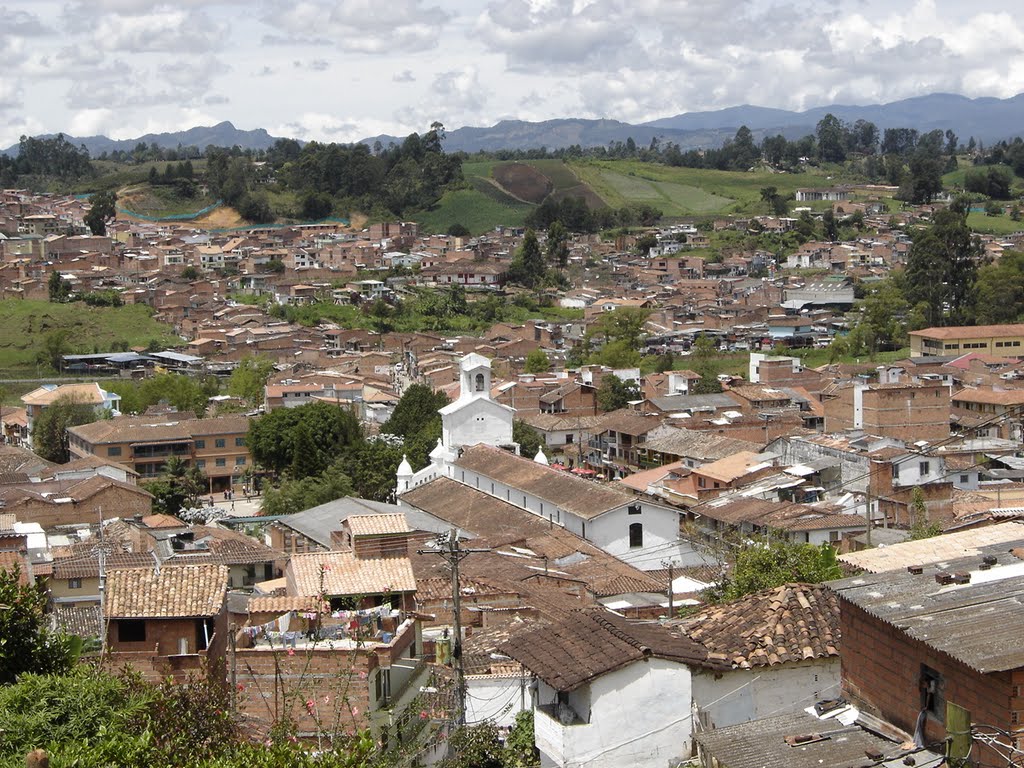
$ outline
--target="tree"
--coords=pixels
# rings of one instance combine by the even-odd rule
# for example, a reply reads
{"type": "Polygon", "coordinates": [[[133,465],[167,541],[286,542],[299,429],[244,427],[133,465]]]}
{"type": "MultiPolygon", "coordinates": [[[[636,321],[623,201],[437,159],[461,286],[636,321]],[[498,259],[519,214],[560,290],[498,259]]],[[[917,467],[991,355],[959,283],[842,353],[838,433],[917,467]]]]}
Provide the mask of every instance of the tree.
{"type": "Polygon", "coordinates": [[[98,417],[92,405],[80,402],[69,396],[61,396],[34,418],[32,433],[32,445],[34,452],[48,461],[60,464],[66,463],[70,460],[68,428],[96,421],[98,417]]]}
{"type": "MultiPolygon", "coordinates": [[[[0,570],[0,643],[0,685],[10,685],[25,673],[48,674],[63,674],[71,668],[81,644],[65,634],[49,632],[45,612],[49,596],[41,585],[25,580],[19,566],[9,570],[0,570]]],[[[5,737],[11,723],[5,719],[5,737]]]]}
{"type": "Polygon", "coordinates": [[[299,459],[300,467],[309,467],[302,472],[315,476],[348,448],[362,440],[362,430],[356,417],[349,409],[318,401],[295,408],[279,408],[251,421],[247,442],[251,455],[257,464],[279,474],[295,464],[300,432],[307,431],[309,439],[301,438],[306,448],[306,456],[299,459]]]}
{"type": "Polygon", "coordinates": [[[184,510],[199,506],[199,497],[208,491],[208,480],[198,467],[190,467],[180,457],[172,456],[165,463],[161,477],[142,486],[154,496],[153,508],[155,512],[176,516],[184,510]]]}
{"type": "Polygon", "coordinates": [[[508,768],[529,768],[538,764],[538,751],[535,745],[534,713],[530,710],[525,710],[518,713],[505,741],[504,765],[508,768]]]}
{"type": "Polygon", "coordinates": [[[50,303],[63,303],[67,301],[71,292],[71,284],[61,276],[60,272],[53,271],[48,279],[48,294],[50,303]]]}
{"type": "Polygon", "coordinates": [[[293,514],[334,500],[346,496],[352,495],[353,491],[351,481],[338,464],[330,466],[320,474],[299,479],[285,479],[279,486],[266,488],[261,508],[262,512],[267,515],[282,515],[293,514]]]}
{"type": "Polygon", "coordinates": [[[526,358],[524,366],[524,371],[529,374],[541,374],[548,373],[551,369],[551,363],[547,355],[544,350],[538,347],[530,352],[526,358]]]}
{"type": "Polygon", "coordinates": [[[929,325],[963,325],[973,320],[977,265],[984,252],[979,239],[973,235],[966,222],[966,214],[949,208],[936,213],[930,228],[914,234],[906,268],[907,298],[914,305],[923,302],[927,309],[926,319],[929,325]]]}
{"type": "Polygon", "coordinates": [[[829,113],[820,120],[816,127],[816,137],[821,159],[826,162],[842,162],[846,159],[845,130],[840,120],[835,116],[829,113]]]}
{"type": "Polygon", "coordinates": [[[513,432],[512,436],[513,442],[517,443],[520,447],[520,454],[528,458],[532,458],[536,455],[538,450],[544,448],[545,446],[543,437],[531,426],[524,421],[516,418],[513,422],[513,432]]]}
{"type": "Polygon", "coordinates": [[[771,213],[777,216],[786,216],[788,213],[788,204],[785,198],[779,194],[777,187],[773,186],[768,186],[760,190],[760,197],[762,201],[767,203],[771,213]]]}
{"type": "Polygon", "coordinates": [[[823,232],[826,240],[832,242],[836,241],[838,234],[838,227],[833,210],[830,208],[825,210],[822,217],[823,228],[823,232]]]}
{"type": "Polygon", "coordinates": [[[346,454],[343,467],[351,481],[353,493],[358,497],[382,502],[393,503],[396,483],[396,473],[405,451],[403,446],[379,437],[360,442],[349,449],[346,454]]]}
{"type": "Polygon", "coordinates": [[[1004,251],[998,262],[980,267],[975,287],[976,320],[980,325],[1015,323],[1024,311],[1024,252],[1016,251],[1004,251]]]}
{"type": "Polygon", "coordinates": [[[634,380],[623,381],[617,376],[613,374],[603,374],[596,396],[598,405],[603,411],[608,412],[626,407],[630,401],[642,399],[642,393],[634,380]]]}
{"type": "Polygon", "coordinates": [[[190,281],[194,281],[200,279],[200,274],[195,266],[189,265],[184,268],[181,273],[182,278],[190,281]]]}
{"type": "Polygon", "coordinates": [[[929,521],[927,511],[924,494],[920,487],[914,487],[911,493],[910,511],[911,517],[910,540],[919,540],[940,535],[943,531],[941,524],[929,521]]]}
{"type": "Polygon", "coordinates": [[[544,259],[534,229],[527,229],[521,246],[509,267],[509,276],[513,281],[530,288],[534,287],[544,275],[545,271],[544,259]]]}
{"type": "Polygon", "coordinates": [[[452,732],[449,741],[449,756],[440,763],[440,768],[505,768],[503,749],[495,723],[489,719],[473,725],[461,725],[452,732]]]}
{"type": "Polygon", "coordinates": [[[709,602],[719,602],[735,600],[752,593],[777,587],[790,582],[809,583],[818,583],[843,577],[843,572],[838,563],[835,550],[828,544],[818,546],[775,539],[746,544],[736,555],[734,567],[729,575],[702,595],[709,602]]]}
{"type": "Polygon", "coordinates": [[[631,349],[638,349],[643,342],[647,320],[650,314],[650,310],[640,307],[620,307],[612,311],[602,313],[588,330],[588,337],[603,337],[606,343],[611,342],[621,342],[631,349]]]}
{"type": "Polygon", "coordinates": [[[438,411],[450,402],[446,394],[440,391],[434,391],[431,387],[421,384],[413,384],[406,389],[388,420],[381,427],[381,431],[407,438],[413,436],[427,428],[431,422],[441,420],[438,411]]]}
{"type": "Polygon", "coordinates": [[[112,191],[105,191],[94,194],[90,199],[90,208],[84,217],[84,222],[89,228],[93,235],[106,235],[106,222],[116,216],[116,193],[112,191]]]}
{"type": "Polygon", "coordinates": [[[245,399],[255,407],[263,404],[266,381],[274,369],[274,361],[264,356],[246,356],[241,359],[229,378],[227,386],[229,394],[245,399]]]}
{"type": "Polygon", "coordinates": [[[466,237],[471,234],[470,230],[461,223],[456,222],[449,226],[446,232],[447,235],[454,237],[466,237]]]}
{"type": "Polygon", "coordinates": [[[561,221],[556,220],[548,227],[546,247],[546,255],[549,264],[563,270],[567,265],[569,256],[568,239],[568,233],[561,221]]]}

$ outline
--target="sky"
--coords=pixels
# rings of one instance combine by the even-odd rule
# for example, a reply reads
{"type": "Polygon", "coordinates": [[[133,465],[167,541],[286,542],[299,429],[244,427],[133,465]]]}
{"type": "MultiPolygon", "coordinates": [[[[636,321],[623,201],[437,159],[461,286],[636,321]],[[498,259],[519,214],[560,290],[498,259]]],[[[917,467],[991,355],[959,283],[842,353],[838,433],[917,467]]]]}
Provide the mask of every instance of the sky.
{"type": "Polygon", "coordinates": [[[467,125],[489,126],[503,119],[608,118],[637,123],[682,113],[748,104],[799,110],[832,103],[882,103],[938,91],[1005,98],[1024,91],[1024,21],[1016,11],[1017,0],[509,0],[73,0],[0,0],[0,148],[17,142],[19,136],[61,132],[75,136],[103,134],[119,140],[229,120],[242,129],[266,128],[272,135],[344,143],[383,133],[403,136],[441,121],[448,130],[467,125]]]}

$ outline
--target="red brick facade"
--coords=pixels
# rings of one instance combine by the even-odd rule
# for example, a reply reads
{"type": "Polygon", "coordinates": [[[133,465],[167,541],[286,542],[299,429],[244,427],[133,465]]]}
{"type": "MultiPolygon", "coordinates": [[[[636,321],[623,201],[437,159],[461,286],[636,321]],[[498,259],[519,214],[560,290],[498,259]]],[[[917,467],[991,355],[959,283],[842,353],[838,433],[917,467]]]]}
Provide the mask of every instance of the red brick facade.
{"type": "MultiPolygon", "coordinates": [[[[913,734],[921,704],[922,664],[941,675],[941,700],[955,703],[970,711],[972,723],[992,725],[1012,732],[1024,715],[1024,668],[1008,672],[982,674],[910,637],[899,629],[873,617],[857,606],[841,598],[842,656],[842,677],[843,693],[859,706],[882,717],[908,732],[913,734]]],[[[946,738],[945,725],[938,719],[929,715],[926,727],[926,740],[931,744],[946,738]]],[[[997,764],[997,756],[976,742],[974,758],[981,763],[997,764]]]]}

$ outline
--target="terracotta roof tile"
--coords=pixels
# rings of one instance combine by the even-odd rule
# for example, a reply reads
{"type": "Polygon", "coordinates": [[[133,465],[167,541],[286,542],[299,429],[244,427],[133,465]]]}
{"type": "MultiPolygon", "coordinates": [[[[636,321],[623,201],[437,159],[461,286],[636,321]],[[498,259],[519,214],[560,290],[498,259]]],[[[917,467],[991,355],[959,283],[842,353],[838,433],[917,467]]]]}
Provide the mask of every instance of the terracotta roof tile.
{"type": "Polygon", "coordinates": [[[406,522],[405,515],[401,513],[393,513],[389,514],[376,514],[354,515],[348,517],[347,522],[354,537],[363,536],[409,533],[411,530],[406,522]]]}
{"type": "Polygon", "coordinates": [[[105,612],[106,618],[162,618],[207,617],[216,615],[222,608],[228,586],[228,567],[220,565],[186,565],[182,566],[166,566],[159,569],[147,568],[113,569],[107,573],[105,612]]]}
{"type": "Polygon", "coordinates": [[[358,558],[350,551],[331,551],[293,555],[287,569],[289,592],[300,595],[317,595],[323,593],[333,596],[379,594],[389,592],[416,592],[416,582],[411,563],[407,557],[367,558],[358,558]]]}
{"type": "Polygon", "coordinates": [[[652,656],[682,663],[723,668],[710,659],[705,649],[681,633],[655,623],[631,621],[607,611],[594,610],[574,612],[549,626],[515,636],[499,647],[499,651],[515,659],[557,691],[569,692],[604,674],[652,656]]]}
{"type": "Polygon", "coordinates": [[[830,591],[818,585],[787,584],[777,588],[760,592],[731,603],[708,607],[682,624],[688,636],[707,649],[708,653],[726,659],[735,667],[773,666],[778,664],[839,655],[840,631],[838,598],[830,591]]]}

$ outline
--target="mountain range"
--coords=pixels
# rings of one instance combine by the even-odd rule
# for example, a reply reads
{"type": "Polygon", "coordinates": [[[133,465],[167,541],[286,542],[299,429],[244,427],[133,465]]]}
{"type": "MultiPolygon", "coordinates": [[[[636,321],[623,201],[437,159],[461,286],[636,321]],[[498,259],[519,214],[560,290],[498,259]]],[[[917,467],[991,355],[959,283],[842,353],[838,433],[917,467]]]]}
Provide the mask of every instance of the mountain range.
{"type": "MultiPolygon", "coordinates": [[[[746,105],[711,111],[685,113],[636,125],[609,119],[557,119],[538,122],[503,120],[490,127],[462,127],[447,132],[445,150],[466,152],[568,147],[575,144],[585,147],[600,146],[631,138],[639,145],[649,145],[652,139],[678,143],[682,149],[718,147],[741,126],[746,125],[758,139],[779,133],[793,140],[813,132],[818,121],[829,113],[850,124],[861,118],[876,124],[880,130],[898,127],[915,128],[920,132],[953,130],[964,143],[970,136],[987,143],[1024,134],[1024,93],[1005,99],[986,97],[972,99],[955,94],[937,93],[884,104],[858,105],[828,105],[799,112],[746,105]]],[[[149,134],[130,140],[113,140],[103,136],[65,137],[74,144],[86,146],[93,157],[116,150],[130,151],[140,142],[171,148],[181,145],[204,148],[208,145],[257,149],[269,148],[276,139],[263,129],[241,130],[226,121],[210,127],[197,127],[174,133],[149,134]]],[[[384,135],[363,138],[362,143],[400,143],[405,137],[384,135]]],[[[17,153],[16,145],[3,151],[9,154],[17,153]]]]}

